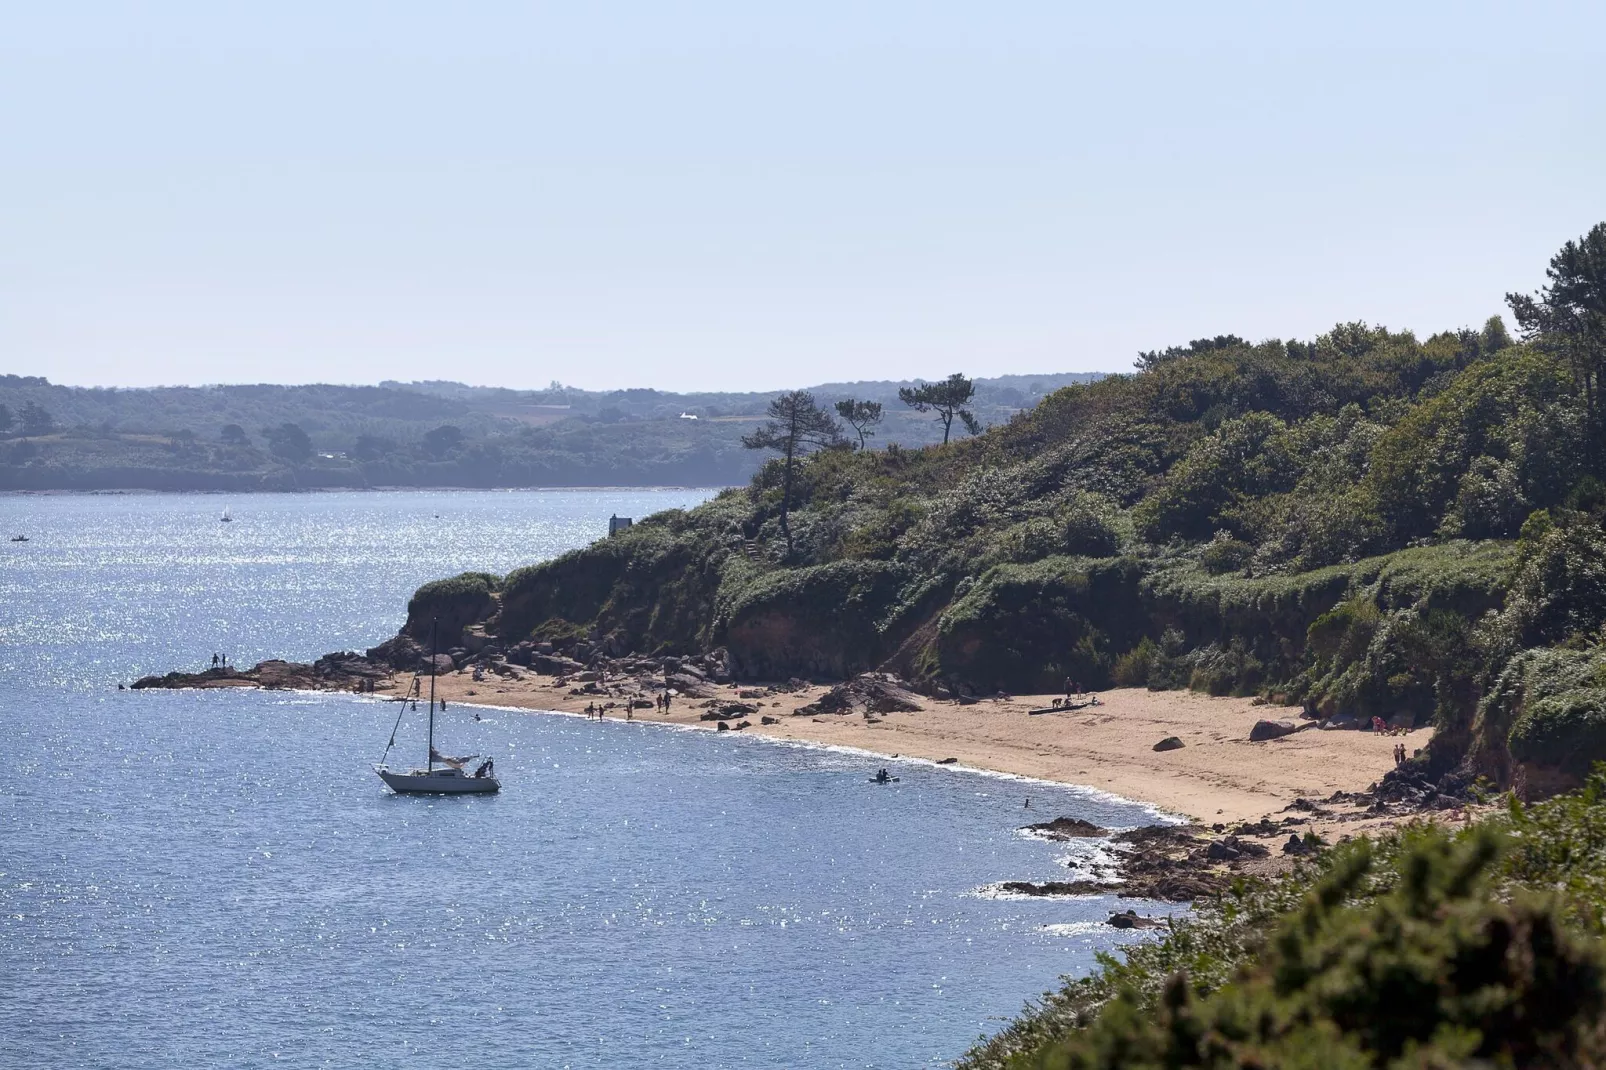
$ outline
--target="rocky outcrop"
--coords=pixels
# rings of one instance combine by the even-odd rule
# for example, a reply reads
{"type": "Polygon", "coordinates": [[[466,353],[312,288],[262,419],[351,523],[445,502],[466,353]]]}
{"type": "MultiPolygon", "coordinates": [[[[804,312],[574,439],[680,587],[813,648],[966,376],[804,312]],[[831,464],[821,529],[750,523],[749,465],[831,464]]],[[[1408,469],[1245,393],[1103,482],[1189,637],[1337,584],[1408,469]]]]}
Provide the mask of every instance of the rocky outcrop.
{"type": "Polygon", "coordinates": [[[389,668],[354,652],[340,652],[326,655],[310,665],[273,659],[261,662],[249,669],[223,668],[208,669],[198,673],[172,672],[161,675],[149,675],[134,682],[131,689],[198,689],[236,687],[257,687],[271,689],[325,690],[332,688],[346,689],[360,687],[387,674],[389,668]]]}
{"type": "Polygon", "coordinates": [[[406,634],[398,634],[385,642],[366,650],[366,657],[371,661],[388,665],[397,672],[415,671],[421,667],[427,649],[406,634]]]}
{"type": "Polygon", "coordinates": [[[1103,837],[1108,834],[1106,830],[1090,822],[1078,818],[1060,817],[1047,822],[1023,826],[1021,830],[1035,834],[1051,840],[1061,841],[1074,839],[1103,837]]]}
{"type": "MultiPolygon", "coordinates": [[[[1112,882],[1082,881],[1006,882],[999,886],[1002,891],[1033,896],[1109,895],[1177,902],[1186,902],[1222,893],[1229,885],[1231,877],[1221,869],[1222,859],[1209,856],[1213,842],[1199,829],[1189,826],[1151,826],[1120,832],[1110,839],[1131,849],[1120,856],[1116,879],[1112,882]]],[[[1252,850],[1241,853],[1242,845],[1233,844],[1234,857],[1248,857],[1252,850]]]]}
{"type": "Polygon", "coordinates": [[[1154,745],[1152,749],[1155,752],[1164,752],[1184,748],[1184,743],[1180,738],[1175,736],[1170,736],[1163,739],[1154,745]]]}
{"type": "Polygon", "coordinates": [[[916,712],[923,708],[917,695],[898,677],[883,673],[863,673],[845,683],[834,686],[815,702],[799,708],[795,713],[809,715],[818,714],[916,712]]]}

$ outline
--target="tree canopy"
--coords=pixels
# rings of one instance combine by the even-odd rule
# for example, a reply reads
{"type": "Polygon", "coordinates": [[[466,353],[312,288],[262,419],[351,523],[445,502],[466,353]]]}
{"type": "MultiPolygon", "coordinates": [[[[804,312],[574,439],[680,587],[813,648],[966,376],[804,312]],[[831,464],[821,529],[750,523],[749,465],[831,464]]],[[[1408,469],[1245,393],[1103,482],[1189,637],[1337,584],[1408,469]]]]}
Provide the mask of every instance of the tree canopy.
{"type": "Polygon", "coordinates": [[[264,428],[262,433],[272,454],[292,464],[299,464],[307,461],[313,456],[314,448],[310,437],[305,430],[293,423],[287,422],[276,427],[264,428]]]}
{"type": "Polygon", "coordinates": [[[746,449],[775,451],[781,455],[782,487],[779,516],[789,556],[794,548],[789,519],[797,460],[815,450],[842,444],[840,424],[819,406],[811,393],[799,390],[782,394],[770,403],[767,420],[753,433],[743,436],[742,443],[746,449]]]}
{"type": "Polygon", "coordinates": [[[858,436],[858,448],[863,449],[867,446],[866,439],[875,435],[873,428],[881,422],[883,415],[883,407],[881,402],[852,399],[843,399],[836,402],[835,409],[841,419],[851,427],[858,436]]]}
{"type": "Polygon", "coordinates": [[[968,407],[976,392],[975,382],[960,373],[955,373],[938,383],[921,383],[914,387],[899,388],[899,399],[919,412],[935,411],[942,426],[944,445],[949,441],[953,422],[957,417],[971,434],[980,434],[980,423],[968,407]]]}

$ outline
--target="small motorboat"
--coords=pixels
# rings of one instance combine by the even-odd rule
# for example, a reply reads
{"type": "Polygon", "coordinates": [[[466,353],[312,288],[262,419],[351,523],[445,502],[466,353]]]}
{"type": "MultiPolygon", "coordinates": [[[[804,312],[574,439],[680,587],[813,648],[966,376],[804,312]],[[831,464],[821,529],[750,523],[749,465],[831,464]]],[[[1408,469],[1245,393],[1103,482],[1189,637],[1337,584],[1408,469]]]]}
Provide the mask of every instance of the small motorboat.
{"type": "Polygon", "coordinates": [[[890,776],[884,768],[878,772],[875,776],[868,778],[870,783],[883,784],[898,782],[900,778],[896,776],[890,776]]]}
{"type": "Polygon", "coordinates": [[[16,543],[24,543],[30,541],[28,537],[21,534],[11,537],[10,541],[16,543]]]}

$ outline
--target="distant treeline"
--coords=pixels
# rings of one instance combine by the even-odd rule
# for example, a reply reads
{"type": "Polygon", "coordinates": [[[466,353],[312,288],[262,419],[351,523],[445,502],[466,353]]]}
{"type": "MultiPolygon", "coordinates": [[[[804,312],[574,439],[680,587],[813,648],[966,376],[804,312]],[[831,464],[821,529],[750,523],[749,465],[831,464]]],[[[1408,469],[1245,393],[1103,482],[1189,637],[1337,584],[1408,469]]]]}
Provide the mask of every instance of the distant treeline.
{"type": "MultiPolygon", "coordinates": [[[[260,385],[133,389],[67,387],[33,376],[2,375],[0,379],[0,489],[286,490],[324,487],[425,486],[736,485],[751,478],[762,459],[742,447],[741,438],[759,423],[774,393],[675,393],[646,389],[588,391],[554,382],[544,390],[525,391],[441,382],[385,383],[378,386],[260,385]]],[[[898,403],[898,392],[916,384],[886,381],[817,386],[811,390],[827,405],[843,399],[884,403],[887,416],[875,430],[877,441],[914,447],[942,440],[942,428],[929,417],[898,403]]],[[[1064,385],[1100,379],[1096,372],[978,379],[972,408],[981,424],[1003,422],[1064,385]]]]}

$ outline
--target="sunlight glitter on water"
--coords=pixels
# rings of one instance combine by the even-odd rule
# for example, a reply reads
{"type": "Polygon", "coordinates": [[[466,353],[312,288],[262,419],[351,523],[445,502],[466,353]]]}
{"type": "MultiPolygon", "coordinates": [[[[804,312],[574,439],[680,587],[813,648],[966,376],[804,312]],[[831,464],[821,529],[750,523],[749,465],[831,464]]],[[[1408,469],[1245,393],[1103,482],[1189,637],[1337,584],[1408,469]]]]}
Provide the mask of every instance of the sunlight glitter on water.
{"type": "MultiPolygon", "coordinates": [[[[607,518],[698,501],[705,491],[457,494],[337,494],[234,499],[235,531],[218,535],[215,498],[159,495],[7,498],[35,540],[0,563],[0,732],[12,755],[0,771],[0,1031],[45,1066],[363,1065],[467,1043],[484,1066],[899,1066],[941,1064],[1028,999],[1131,937],[1101,924],[1114,901],[1000,901],[976,893],[998,880],[1063,878],[1066,847],[1017,835],[1018,800],[1006,781],[910,761],[899,792],[864,792],[865,754],[510,711],[438,724],[454,746],[494,754],[507,788],[495,799],[421,800],[389,796],[369,768],[390,731],[394,705],[348,696],[251,692],[117,693],[115,683],[229,653],[237,663],[371,645],[393,632],[417,583],[474,567],[502,572],[601,534],[607,518]],[[436,507],[453,518],[450,540],[432,525],[436,507]]],[[[1033,785],[1033,805],[1111,826],[1150,821],[1144,808],[1097,794],[1033,785]]],[[[417,725],[405,725],[397,746],[423,748],[417,725]]]]}

